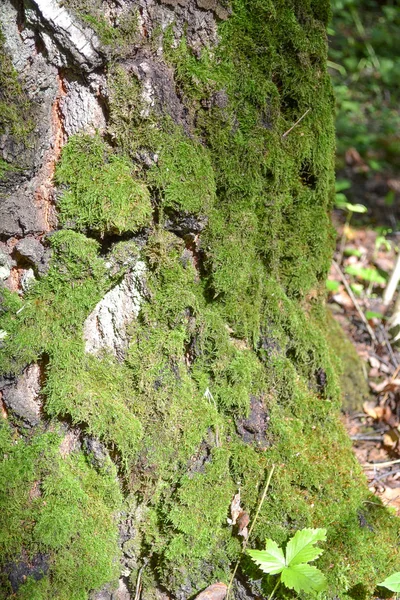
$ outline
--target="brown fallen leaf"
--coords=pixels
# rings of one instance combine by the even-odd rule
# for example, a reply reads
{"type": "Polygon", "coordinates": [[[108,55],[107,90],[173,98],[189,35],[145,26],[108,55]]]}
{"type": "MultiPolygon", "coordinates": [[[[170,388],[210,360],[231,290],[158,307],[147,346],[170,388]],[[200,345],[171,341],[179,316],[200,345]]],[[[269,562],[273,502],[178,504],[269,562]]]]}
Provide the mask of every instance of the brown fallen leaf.
{"type": "Polygon", "coordinates": [[[242,511],[239,515],[236,522],[238,529],[238,535],[242,537],[246,540],[247,540],[248,536],[248,531],[247,527],[250,521],[250,518],[248,514],[244,511],[242,511]]]}
{"type": "Polygon", "coordinates": [[[338,293],[337,293],[332,296],[332,300],[337,304],[344,307],[345,308],[352,309],[353,307],[353,303],[350,297],[347,293],[346,291],[342,291],[338,293]]]}
{"type": "Polygon", "coordinates": [[[368,401],[363,403],[363,409],[366,414],[376,420],[381,419],[383,415],[383,407],[382,407],[378,405],[373,401],[368,401]]]}
{"type": "Polygon", "coordinates": [[[225,598],[227,591],[227,585],[223,583],[219,582],[209,586],[204,590],[197,596],[196,596],[195,600],[222,600],[225,598]]]}
{"type": "Polygon", "coordinates": [[[400,438],[400,434],[398,430],[396,429],[390,429],[390,430],[383,434],[383,442],[384,446],[388,448],[393,449],[397,446],[400,438]]]}
{"type": "Polygon", "coordinates": [[[229,525],[236,525],[237,521],[238,518],[242,511],[242,509],[240,503],[240,489],[239,491],[233,498],[231,502],[230,508],[231,512],[231,518],[227,519],[229,525]]]}
{"type": "Polygon", "coordinates": [[[400,488],[392,488],[386,485],[384,490],[377,493],[377,494],[386,506],[392,506],[396,511],[398,516],[400,513],[400,488]]]}

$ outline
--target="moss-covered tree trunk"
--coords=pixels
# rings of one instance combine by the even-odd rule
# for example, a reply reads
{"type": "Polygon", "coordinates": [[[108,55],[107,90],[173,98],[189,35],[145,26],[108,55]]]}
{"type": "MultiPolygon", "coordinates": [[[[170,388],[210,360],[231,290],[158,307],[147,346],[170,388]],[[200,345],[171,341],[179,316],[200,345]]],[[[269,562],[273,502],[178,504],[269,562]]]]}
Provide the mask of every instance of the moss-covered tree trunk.
{"type": "MultiPolygon", "coordinates": [[[[229,524],[231,498],[240,490],[242,509],[253,519],[271,465],[276,465],[271,487],[248,543],[261,549],[267,536],[283,544],[298,528],[327,527],[328,537],[319,566],[328,579],[328,596],[371,596],[377,582],[397,568],[398,520],[369,493],[341,424],[336,358],[326,341],[324,290],[333,239],[329,217],[333,183],[333,99],[326,67],[328,0],[152,0],[2,0],[0,12],[3,33],[0,38],[0,276],[2,280],[0,314],[0,386],[3,405],[0,432],[0,598],[68,600],[134,598],[136,588],[143,600],[188,599],[213,582],[227,582],[243,545],[238,527],[229,524]]],[[[243,600],[269,593],[275,582],[256,573],[243,558],[232,591],[243,600]]]]}

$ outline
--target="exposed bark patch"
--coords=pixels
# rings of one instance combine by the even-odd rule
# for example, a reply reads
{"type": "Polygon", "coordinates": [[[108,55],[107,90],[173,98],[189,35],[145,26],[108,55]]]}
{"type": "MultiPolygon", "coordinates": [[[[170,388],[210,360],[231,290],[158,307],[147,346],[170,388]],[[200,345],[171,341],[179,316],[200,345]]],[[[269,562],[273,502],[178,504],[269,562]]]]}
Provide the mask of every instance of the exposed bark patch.
{"type": "Polygon", "coordinates": [[[20,559],[9,563],[4,567],[4,571],[8,576],[13,592],[16,593],[21,586],[25,583],[28,577],[30,577],[38,581],[46,575],[49,569],[49,556],[39,552],[33,558],[29,558],[26,556],[21,556],[20,559]]]}
{"type": "Polygon", "coordinates": [[[255,397],[256,396],[251,396],[250,401],[250,413],[248,418],[240,418],[236,419],[236,428],[244,443],[249,444],[254,444],[263,449],[267,448],[269,444],[266,433],[268,428],[269,418],[268,414],[264,406],[263,400],[255,397]]]}

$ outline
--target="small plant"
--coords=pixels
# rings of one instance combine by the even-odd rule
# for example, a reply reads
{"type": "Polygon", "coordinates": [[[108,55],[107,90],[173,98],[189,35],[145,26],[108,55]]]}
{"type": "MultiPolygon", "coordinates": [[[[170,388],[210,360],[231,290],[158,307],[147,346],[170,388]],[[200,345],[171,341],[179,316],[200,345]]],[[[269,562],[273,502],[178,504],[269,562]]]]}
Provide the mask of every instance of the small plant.
{"type": "Polygon", "coordinates": [[[319,592],[326,589],[326,580],[324,574],[314,566],[307,564],[320,556],[323,550],[314,546],[317,541],[324,541],[326,537],[326,529],[304,529],[296,532],[292,539],[287,543],[285,555],[281,548],[271,539],[266,540],[265,551],[251,550],[247,551],[251,558],[260,568],[263,572],[273,575],[280,575],[269,598],[271,600],[281,581],[287,588],[293,589],[297,592],[303,591],[308,592],[319,592]]]}
{"type": "Polygon", "coordinates": [[[400,572],[397,572],[388,577],[382,582],[378,584],[380,586],[385,587],[389,590],[395,592],[397,595],[400,591],[400,572]]]}

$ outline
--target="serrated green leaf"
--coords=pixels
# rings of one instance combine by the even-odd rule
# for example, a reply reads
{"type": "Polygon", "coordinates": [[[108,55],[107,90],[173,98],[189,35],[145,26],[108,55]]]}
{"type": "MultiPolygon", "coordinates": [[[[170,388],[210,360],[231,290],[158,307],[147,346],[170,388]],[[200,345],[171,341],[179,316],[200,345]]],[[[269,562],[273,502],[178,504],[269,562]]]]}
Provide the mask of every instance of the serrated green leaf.
{"type": "Polygon", "coordinates": [[[322,554],[323,550],[313,546],[318,541],[322,541],[326,539],[326,529],[306,529],[308,528],[298,531],[288,543],[286,549],[286,565],[291,566],[296,565],[314,560],[322,554]]]}
{"type": "Polygon", "coordinates": [[[396,592],[400,592],[400,572],[397,572],[387,578],[381,583],[377,585],[385,587],[391,591],[396,592]]]}
{"type": "Polygon", "coordinates": [[[294,590],[299,593],[300,591],[313,592],[320,592],[326,589],[326,579],[322,572],[314,566],[306,564],[295,564],[297,565],[286,567],[284,568],[281,574],[281,581],[287,587],[294,590]]]}
{"type": "Polygon", "coordinates": [[[286,564],[283,552],[273,540],[267,539],[266,542],[266,547],[264,551],[252,550],[248,550],[247,552],[255,563],[258,565],[263,572],[271,574],[277,574],[281,573],[286,564]]]}

